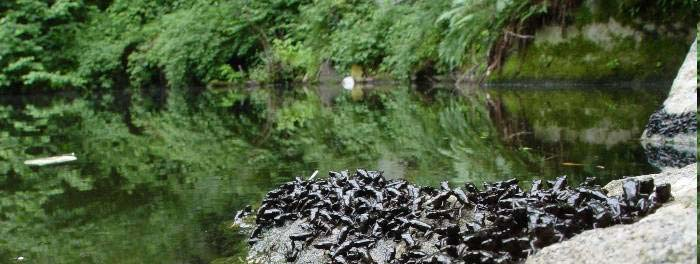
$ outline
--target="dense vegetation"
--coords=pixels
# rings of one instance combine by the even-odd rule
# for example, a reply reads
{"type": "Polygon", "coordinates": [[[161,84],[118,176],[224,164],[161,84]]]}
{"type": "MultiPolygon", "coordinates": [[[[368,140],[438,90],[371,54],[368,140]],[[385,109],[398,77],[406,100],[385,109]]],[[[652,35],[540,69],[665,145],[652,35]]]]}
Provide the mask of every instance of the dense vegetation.
{"type": "MultiPolygon", "coordinates": [[[[531,41],[526,37],[539,27],[548,24],[571,24],[604,21],[609,17],[640,28],[639,19],[668,25],[679,22],[688,30],[693,29],[698,17],[696,0],[666,0],[652,1],[630,0],[608,1],[595,12],[586,11],[590,1],[574,0],[437,0],[433,1],[323,0],[156,0],[11,0],[0,2],[0,90],[54,89],[60,88],[107,89],[118,87],[177,86],[202,85],[215,81],[236,82],[252,80],[269,82],[315,80],[321,65],[327,62],[341,72],[349,72],[351,68],[362,70],[366,75],[405,78],[416,75],[452,74],[477,76],[500,68],[512,47],[525,45],[531,41]]],[[[655,32],[649,32],[650,39],[654,39],[655,32]]]]}

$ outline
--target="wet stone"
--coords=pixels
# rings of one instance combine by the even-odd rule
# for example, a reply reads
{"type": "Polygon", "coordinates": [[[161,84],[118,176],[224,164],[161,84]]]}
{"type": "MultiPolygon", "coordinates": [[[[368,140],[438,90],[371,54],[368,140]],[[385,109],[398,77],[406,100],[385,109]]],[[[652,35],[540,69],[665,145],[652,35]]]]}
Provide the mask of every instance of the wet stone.
{"type": "MultiPolygon", "coordinates": [[[[305,181],[297,178],[268,193],[255,215],[256,225],[250,235],[250,243],[256,254],[265,254],[257,243],[268,236],[278,236],[267,242],[279,244],[268,248],[279,253],[277,257],[269,257],[266,262],[284,262],[301,263],[316,262],[339,263],[517,263],[546,246],[560,242],[586,230],[633,222],[659,208],[660,204],[671,199],[670,184],[655,185],[652,179],[629,179],[622,185],[622,196],[608,196],[591,178],[576,188],[569,187],[565,176],[550,182],[534,181],[530,191],[521,190],[516,179],[484,184],[481,190],[471,183],[454,188],[444,181],[439,187],[417,187],[403,180],[387,180],[381,172],[358,170],[354,172],[330,172],[328,178],[305,181]]],[[[236,213],[236,222],[251,213],[251,209],[247,208],[236,213]]]]}

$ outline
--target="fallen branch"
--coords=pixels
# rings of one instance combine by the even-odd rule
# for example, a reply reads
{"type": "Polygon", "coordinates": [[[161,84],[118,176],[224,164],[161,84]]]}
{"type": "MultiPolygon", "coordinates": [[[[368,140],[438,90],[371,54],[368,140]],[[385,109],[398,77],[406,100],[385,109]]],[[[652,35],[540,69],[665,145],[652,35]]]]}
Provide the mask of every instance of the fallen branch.
{"type": "Polygon", "coordinates": [[[43,166],[48,165],[57,164],[74,161],[78,159],[76,157],[73,152],[69,154],[67,154],[58,156],[43,158],[28,160],[24,162],[25,165],[32,166],[43,166]]]}
{"type": "Polygon", "coordinates": [[[526,39],[534,39],[534,35],[526,35],[515,33],[511,31],[507,30],[505,30],[505,34],[509,36],[512,36],[517,38],[526,39]]]}

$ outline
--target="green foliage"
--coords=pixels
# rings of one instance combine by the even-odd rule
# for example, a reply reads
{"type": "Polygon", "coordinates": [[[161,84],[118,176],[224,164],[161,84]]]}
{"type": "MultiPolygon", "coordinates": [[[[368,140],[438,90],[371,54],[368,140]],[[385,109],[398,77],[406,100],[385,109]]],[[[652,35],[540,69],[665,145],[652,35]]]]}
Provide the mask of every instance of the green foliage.
{"type": "MultiPolygon", "coordinates": [[[[162,0],[154,1],[132,0],[97,1],[66,0],[54,1],[24,0],[3,2],[0,10],[0,89],[69,89],[73,88],[110,89],[127,87],[144,88],[159,86],[181,87],[206,84],[213,81],[238,82],[249,80],[264,82],[314,81],[323,62],[329,62],[344,74],[354,65],[361,66],[367,75],[387,75],[397,78],[408,78],[420,72],[431,74],[449,74],[475,70],[479,74],[499,67],[516,40],[510,33],[533,33],[539,26],[552,22],[586,23],[605,20],[611,17],[638,28],[650,21],[665,27],[675,34],[685,34],[685,28],[677,28],[676,21],[685,21],[682,26],[697,20],[697,2],[690,0],[638,1],[634,0],[608,1],[589,3],[600,8],[579,8],[583,1],[571,0],[541,1],[517,0],[447,0],[425,1],[356,0],[350,1],[326,0],[225,0],[162,0]]],[[[613,76],[626,65],[621,61],[620,67],[606,67],[613,76]]]]}
{"type": "Polygon", "coordinates": [[[235,70],[229,65],[225,64],[218,67],[217,72],[215,72],[215,76],[212,79],[231,83],[240,83],[244,81],[244,75],[241,71],[235,70]]]}
{"type": "Polygon", "coordinates": [[[295,43],[290,39],[282,40],[278,39],[274,39],[272,45],[272,52],[280,64],[280,68],[276,69],[284,76],[289,76],[297,78],[307,75],[315,75],[320,65],[319,61],[315,59],[313,50],[307,46],[305,46],[299,42],[295,43]]]}
{"type": "Polygon", "coordinates": [[[296,101],[296,100],[289,105],[277,110],[275,129],[278,131],[285,133],[293,133],[298,130],[308,127],[310,121],[314,116],[318,110],[316,105],[306,101],[296,101]]]}
{"type": "Polygon", "coordinates": [[[394,22],[386,31],[386,56],[382,63],[382,70],[386,71],[397,77],[404,78],[409,77],[417,71],[427,67],[435,66],[438,55],[438,45],[442,38],[442,32],[444,28],[441,23],[436,23],[439,16],[447,7],[449,1],[445,0],[438,1],[418,1],[412,5],[398,5],[381,15],[394,22]]]}
{"type": "MultiPolygon", "coordinates": [[[[211,81],[217,70],[216,66],[220,65],[240,48],[247,49],[249,43],[232,41],[243,34],[243,25],[228,17],[238,8],[234,5],[201,4],[188,9],[180,10],[163,16],[158,23],[149,24],[146,28],[153,27],[158,29],[157,34],[138,47],[138,52],[129,57],[129,71],[132,76],[138,76],[140,72],[148,71],[152,68],[161,69],[170,86],[182,86],[190,83],[190,80],[197,80],[205,82],[211,81]]],[[[149,80],[142,80],[136,79],[136,83],[143,83],[149,80]]]]}
{"type": "Polygon", "coordinates": [[[634,18],[664,23],[677,23],[680,21],[694,21],[697,23],[699,16],[698,12],[699,10],[698,1],[690,0],[661,0],[653,1],[631,0],[625,0],[617,2],[618,8],[613,10],[619,11],[617,15],[629,21],[636,19],[634,18]]]}
{"type": "Polygon", "coordinates": [[[488,52],[492,51],[499,40],[506,34],[505,30],[519,32],[522,26],[539,15],[547,14],[550,1],[537,2],[526,0],[504,0],[500,1],[478,0],[455,0],[451,8],[440,16],[436,22],[448,22],[448,28],[445,39],[440,43],[440,59],[451,69],[465,64],[479,64],[487,60],[488,52]]]}
{"type": "Polygon", "coordinates": [[[338,23],[337,27],[331,35],[330,42],[334,44],[330,46],[330,56],[335,63],[342,69],[347,69],[353,64],[359,64],[367,68],[376,67],[380,62],[384,52],[385,47],[383,42],[384,38],[384,33],[389,25],[387,18],[383,13],[384,10],[371,4],[374,1],[369,1],[362,4],[353,6],[352,11],[343,14],[343,19],[338,23]]]}
{"type": "Polygon", "coordinates": [[[87,6],[81,1],[72,1],[68,0],[56,1],[50,4],[45,1],[31,0],[13,1],[6,4],[0,11],[0,89],[39,88],[46,88],[81,87],[85,84],[84,80],[70,73],[73,68],[74,57],[69,53],[63,53],[64,49],[73,43],[79,23],[86,12],[87,6]]]}

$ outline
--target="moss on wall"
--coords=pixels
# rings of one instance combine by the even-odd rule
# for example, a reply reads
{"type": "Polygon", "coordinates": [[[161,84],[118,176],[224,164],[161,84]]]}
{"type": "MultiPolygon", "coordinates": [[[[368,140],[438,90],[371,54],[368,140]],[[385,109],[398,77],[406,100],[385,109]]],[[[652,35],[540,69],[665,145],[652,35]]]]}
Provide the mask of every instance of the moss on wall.
{"type": "Polygon", "coordinates": [[[687,43],[671,38],[657,38],[645,37],[639,43],[631,37],[614,38],[610,48],[606,48],[582,36],[578,35],[558,43],[543,43],[531,45],[525,48],[514,51],[506,60],[502,69],[491,76],[490,80],[513,80],[544,79],[569,80],[603,80],[607,79],[626,80],[651,79],[659,78],[664,79],[672,79],[681,63],[687,48],[687,43]]]}
{"type": "Polygon", "coordinates": [[[536,31],[534,41],[511,49],[501,68],[489,76],[490,81],[517,80],[619,80],[673,79],[684,58],[691,40],[695,37],[698,15],[687,10],[694,4],[680,1],[664,3],[660,3],[656,6],[648,3],[632,3],[617,1],[608,1],[586,0],[572,15],[571,19],[564,26],[558,25],[544,26],[536,31]]]}

